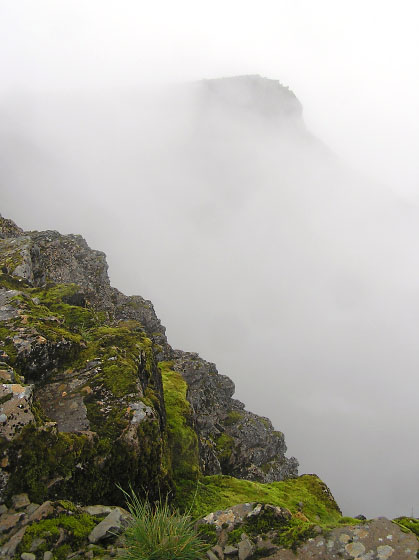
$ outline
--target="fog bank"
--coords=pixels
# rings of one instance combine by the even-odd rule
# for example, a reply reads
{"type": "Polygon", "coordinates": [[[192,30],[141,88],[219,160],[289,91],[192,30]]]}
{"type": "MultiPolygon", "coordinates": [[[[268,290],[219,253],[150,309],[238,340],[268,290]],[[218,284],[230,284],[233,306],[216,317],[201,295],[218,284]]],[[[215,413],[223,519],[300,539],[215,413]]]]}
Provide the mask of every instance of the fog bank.
{"type": "Polygon", "coordinates": [[[293,93],[276,82],[255,76],[246,77],[96,93],[71,94],[67,93],[3,95],[0,105],[0,149],[2,213],[26,229],[50,229],[83,234],[91,246],[107,252],[112,283],[126,293],[139,293],[153,301],[174,347],[197,351],[236,382],[237,396],[252,410],[270,417],[276,427],[285,432],[290,453],[300,460],[302,472],[315,472],[326,480],[346,515],[395,516],[419,511],[419,455],[417,425],[419,306],[418,208],[395,194],[392,190],[348,168],[335,153],[307,130],[300,104],[293,93]]]}

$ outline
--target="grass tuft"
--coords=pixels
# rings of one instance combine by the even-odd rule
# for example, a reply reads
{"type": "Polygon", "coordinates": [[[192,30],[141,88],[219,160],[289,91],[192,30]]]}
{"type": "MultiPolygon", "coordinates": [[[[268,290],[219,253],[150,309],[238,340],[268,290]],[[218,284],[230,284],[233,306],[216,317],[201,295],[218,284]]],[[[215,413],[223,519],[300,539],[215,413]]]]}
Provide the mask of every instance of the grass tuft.
{"type": "Polygon", "coordinates": [[[199,536],[194,526],[194,522],[189,515],[180,513],[171,510],[167,499],[154,504],[147,501],[141,501],[132,490],[130,495],[126,494],[128,508],[133,518],[131,523],[126,530],[123,537],[125,547],[120,557],[129,560],[197,560],[201,558],[209,547],[199,536]]]}

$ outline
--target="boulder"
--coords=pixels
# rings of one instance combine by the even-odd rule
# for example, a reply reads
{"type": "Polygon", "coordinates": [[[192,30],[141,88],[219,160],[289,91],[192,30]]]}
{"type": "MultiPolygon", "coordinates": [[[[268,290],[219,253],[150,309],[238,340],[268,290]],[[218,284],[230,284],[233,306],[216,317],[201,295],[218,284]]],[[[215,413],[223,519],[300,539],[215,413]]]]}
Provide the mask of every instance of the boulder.
{"type": "Polygon", "coordinates": [[[107,538],[114,536],[118,533],[122,532],[122,529],[124,525],[124,519],[123,514],[119,508],[115,508],[112,512],[107,515],[103,521],[102,521],[93,529],[88,538],[90,543],[95,544],[107,538]]]}
{"type": "Polygon", "coordinates": [[[12,496],[12,506],[15,511],[25,508],[30,505],[30,501],[27,494],[25,493],[21,493],[23,494],[19,494],[12,496]]]}

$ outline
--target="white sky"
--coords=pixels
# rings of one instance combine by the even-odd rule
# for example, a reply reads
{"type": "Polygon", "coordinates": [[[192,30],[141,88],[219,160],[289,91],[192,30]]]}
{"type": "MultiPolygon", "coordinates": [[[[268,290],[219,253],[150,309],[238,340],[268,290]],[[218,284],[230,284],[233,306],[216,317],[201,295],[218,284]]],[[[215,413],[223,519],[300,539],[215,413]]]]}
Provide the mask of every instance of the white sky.
{"type": "Polygon", "coordinates": [[[419,190],[419,165],[416,155],[419,142],[419,3],[414,0],[388,1],[279,0],[271,1],[190,1],[70,0],[1,0],[0,5],[0,91],[12,93],[24,88],[30,90],[83,89],[130,86],[150,81],[179,81],[248,73],[258,73],[281,81],[292,88],[303,103],[306,121],[312,131],[341,155],[380,180],[397,184],[401,191],[416,195],[419,190]]]}

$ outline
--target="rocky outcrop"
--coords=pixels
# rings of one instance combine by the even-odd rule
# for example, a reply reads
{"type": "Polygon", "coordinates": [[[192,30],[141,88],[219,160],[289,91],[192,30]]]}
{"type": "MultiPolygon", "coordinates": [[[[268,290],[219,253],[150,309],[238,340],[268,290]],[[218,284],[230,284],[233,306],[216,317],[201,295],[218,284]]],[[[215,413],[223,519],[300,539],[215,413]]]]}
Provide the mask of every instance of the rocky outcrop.
{"type": "Polygon", "coordinates": [[[13,496],[11,508],[7,509],[4,505],[0,515],[0,558],[20,558],[28,560],[62,558],[90,558],[94,556],[102,558],[110,558],[116,555],[117,547],[121,545],[118,536],[131,520],[130,514],[122,508],[97,505],[89,507],[79,507],[68,501],[48,501],[41,504],[31,503],[26,494],[13,496]]]}
{"type": "Polygon", "coordinates": [[[208,560],[235,558],[239,560],[252,560],[256,558],[265,558],[271,560],[334,560],[338,558],[345,560],[352,560],[356,558],[360,560],[412,560],[419,557],[419,542],[417,536],[397,521],[393,522],[385,518],[381,518],[360,522],[354,519],[351,524],[313,524],[301,513],[292,514],[288,509],[267,504],[247,503],[209,514],[198,523],[198,530],[204,539],[212,546],[207,555],[208,560]]]}
{"type": "Polygon", "coordinates": [[[380,519],[343,526],[341,513],[327,486],[313,475],[297,476],[297,460],[286,456],[284,434],[274,430],[270,420],[247,411],[243,403],[233,398],[235,385],[227,376],[219,374],[215,365],[194,354],[172,349],[151,303],[138,296],[128,297],[110,286],[104,253],[91,250],[81,237],[50,232],[24,232],[10,220],[0,219],[0,555],[7,558],[19,557],[25,560],[86,557],[109,558],[117,554],[117,535],[129,521],[129,515],[120,508],[126,497],[114,483],[152,499],[170,491],[177,505],[198,516],[206,514],[199,524],[199,531],[212,547],[207,553],[209,560],[244,559],[267,557],[282,559],[297,558],[361,558],[365,560],[413,558],[417,550],[416,520],[399,520],[396,524],[380,519]],[[207,512],[241,501],[246,503],[212,513],[207,512]]]}
{"type": "Polygon", "coordinates": [[[87,503],[102,500],[109,503],[124,502],[115,481],[156,493],[170,487],[170,475],[165,466],[165,427],[166,417],[161,376],[157,366],[157,357],[169,348],[164,333],[151,305],[141,298],[127,298],[110,287],[104,254],[89,249],[84,240],[77,236],[62,236],[56,232],[24,232],[1,218],[0,260],[0,361],[0,437],[0,499],[3,503],[13,493],[26,491],[33,500],[68,498],[87,503]],[[152,339],[148,335],[148,328],[153,330],[152,339]]]}
{"type": "Polygon", "coordinates": [[[182,374],[188,386],[187,399],[192,407],[194,424],[199,437],[199,449],[202,472],[207,475],[220,474],[228,474],[235,477],[264,482],[268,482],[298,476],[298,461],[294,458],[285,458],[286,446],[283,433],[274,430],[270,420],[247,411],[244,404],[232,397],[235,391],[234,383],[227,376],[218,374],[215,364],[207,362],[194,353],[175,351],[173,358],[173,369],[182,374]]]}
{"type": "Polygon", "coordinates": [[[115,320],[135,320],[139,322],[161,352],[168,349],[165,329],[156,315],[152,303],[138,296],[126,296],[110,285],[107,271],[108,267],[105,254],[89,248],[85,240],[80,235],[62,235],[56,231],[36,232],[24,232],[11,221],[0,217],[0,234],[3,239],[1,251],[1,263],[5,272],[15,277],[25,279],[30,285],[41,287],[50,283],[63,284],[76,284],[80,290],[65,297],[63,301],[71,305],[85,306],[89,305],[99,311],[106,312],[109,318],[115,320]]]}
{"type": "Polygon", "coordinates": [[[4,441],[1,452],[0,498],[4,500],[12,493],[27,492],[35,500],[69,498],[74,500],[118,502],[112,477],[150,493],[170,487],[172,477],[182,471],[169,469],[176,461],[169,458],[175,451],[173,426],[168,437],[162,379],[157,363],[163,360],[182,376],[187,385],[187,404],[182,413],[195,432],[199,447],[199,457],[188,471],[178,476],[222,474],[266,482],[297,476],[297,461],[285,457],[286,447],[282,433],[274,431],[269,420],[246,411],[243,404],[233,398],[234,384],[228,377],[218,374],[215,366],[192,354],[172,350],[151,303],[138,296],[127,297],[110,286],[105,255],[90,249],[82,236],[62,235],[55,231],[24,232],[11,221],[0,218],[0,361],[0,382],[0,434],[4,441]],[[191,405],[192,417],[186,410],[191,405]],[[123,464],[122,481],[119,472],[123,464]]]}

